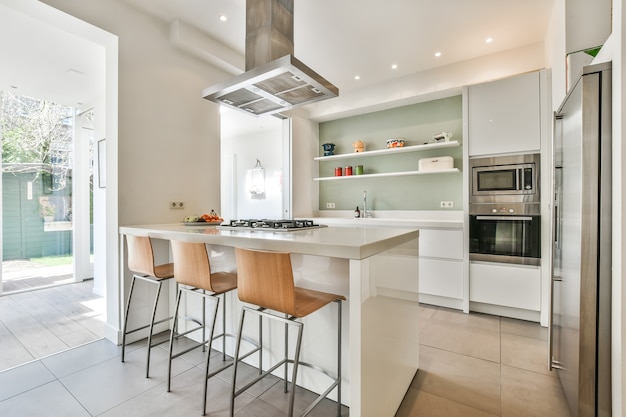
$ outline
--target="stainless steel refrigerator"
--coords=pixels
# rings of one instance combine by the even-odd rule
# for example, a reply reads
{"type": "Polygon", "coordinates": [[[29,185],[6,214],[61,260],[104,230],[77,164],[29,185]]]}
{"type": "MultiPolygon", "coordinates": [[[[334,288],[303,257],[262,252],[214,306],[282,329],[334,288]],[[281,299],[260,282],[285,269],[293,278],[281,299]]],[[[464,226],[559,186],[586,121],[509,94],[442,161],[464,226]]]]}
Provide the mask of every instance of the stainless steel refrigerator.
{"type": "Polygon", "coordinates": [[[573,417],[607,416],[611,415],[611,229],[612,225],[611,206],[611,64],[606,63],[585,67],[582,75],[570,92],[555,115],[554,156],[554,203],[552,303],[550,330],[550,369],[556,369],[573,417]]]}

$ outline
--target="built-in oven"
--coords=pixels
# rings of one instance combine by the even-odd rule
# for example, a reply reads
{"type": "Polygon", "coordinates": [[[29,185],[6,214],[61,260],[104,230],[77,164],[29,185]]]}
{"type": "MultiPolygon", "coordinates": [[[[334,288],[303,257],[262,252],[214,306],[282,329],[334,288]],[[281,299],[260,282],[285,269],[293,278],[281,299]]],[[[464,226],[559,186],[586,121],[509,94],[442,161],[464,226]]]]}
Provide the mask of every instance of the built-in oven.
{"type": "Polygon", "coordinates": [[[538,205],[511,204],[500,204],[489,207],[485,205],[481,206],[482,212],[472,211],[469,217],[469,233],[470,241],[469,246],[470,260],[531,265],[540,265],[541,251],[540,218],[538,205]]]}
{"type": "Polygon", "coordinates": [[[540,154],[514,155],[470,159],[470,167],[469,244],[470,260],[531,265],[539,265],[541,257],[541,230],[539,177],[540,154]]]}
{"type": "Polygon", "coordinates": [[[539,202],[540,197],[539,188],[539,168],[540,154],[522,154],[516,155],[491,157],[485,158],[470,158],[470,203],[490,203],[505,202],[528,203],[539,202]]]}

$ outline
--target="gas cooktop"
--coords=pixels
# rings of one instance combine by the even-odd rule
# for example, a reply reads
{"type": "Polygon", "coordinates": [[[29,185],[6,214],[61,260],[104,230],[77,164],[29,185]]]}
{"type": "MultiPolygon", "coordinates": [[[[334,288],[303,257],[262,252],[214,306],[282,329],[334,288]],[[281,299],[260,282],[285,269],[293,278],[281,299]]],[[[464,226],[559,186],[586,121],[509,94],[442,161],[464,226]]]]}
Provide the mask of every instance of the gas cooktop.
{"type": "Polygon", "coordinates": [[[232,220],[227,223],[222,223],[222,225],[218,226],[219,229],[234,230],[260,230],[288,232],[313,229],[317,228],[328,227],[325,225],[315,224],[312,220],[298,219],[293,220],[249,219],[243,219],[241,220],[232,220]]]}

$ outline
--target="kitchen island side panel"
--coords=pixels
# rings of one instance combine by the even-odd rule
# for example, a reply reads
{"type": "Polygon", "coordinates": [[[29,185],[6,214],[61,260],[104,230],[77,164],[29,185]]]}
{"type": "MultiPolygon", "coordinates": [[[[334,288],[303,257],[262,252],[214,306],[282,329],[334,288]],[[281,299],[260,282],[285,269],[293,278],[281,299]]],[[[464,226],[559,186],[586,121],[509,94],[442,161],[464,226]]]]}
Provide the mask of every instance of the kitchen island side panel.
{"type": "Polygon", "coordinates": [[[419,340],[417,327],[419,306],[418,253],[418,240],[416,239],[366,259],[350,261],[350,308],[351,377],[351,415],[366,417],[394,417],[419,367],[419,340]]]}

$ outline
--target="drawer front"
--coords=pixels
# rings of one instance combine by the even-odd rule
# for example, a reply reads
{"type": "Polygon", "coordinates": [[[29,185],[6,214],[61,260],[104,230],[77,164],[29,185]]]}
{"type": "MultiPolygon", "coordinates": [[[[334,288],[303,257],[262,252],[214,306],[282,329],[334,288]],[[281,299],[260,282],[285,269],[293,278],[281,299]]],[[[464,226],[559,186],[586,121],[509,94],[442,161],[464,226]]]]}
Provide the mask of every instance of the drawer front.
{"type": "Polygon", "coordinates": [[[419,285],[420,293],[458,299],[463,299],[463,263],[460,261],[450,261],[431,259],[419,259],[419,285]]]}
{"type": "Polygon", "coordinates": [[[541,281],[541,273],[539,267],[515,266],[481,263],[470,263],[470,301],[536,311],[540,311],[541,281]]]}
{"type": "Polygon", "coordinates": [[[463,230],[447,230],[425,229],[419,229],[419,251],[420,257],[427,257],[451,259],[463,259],[463,230]]]}

